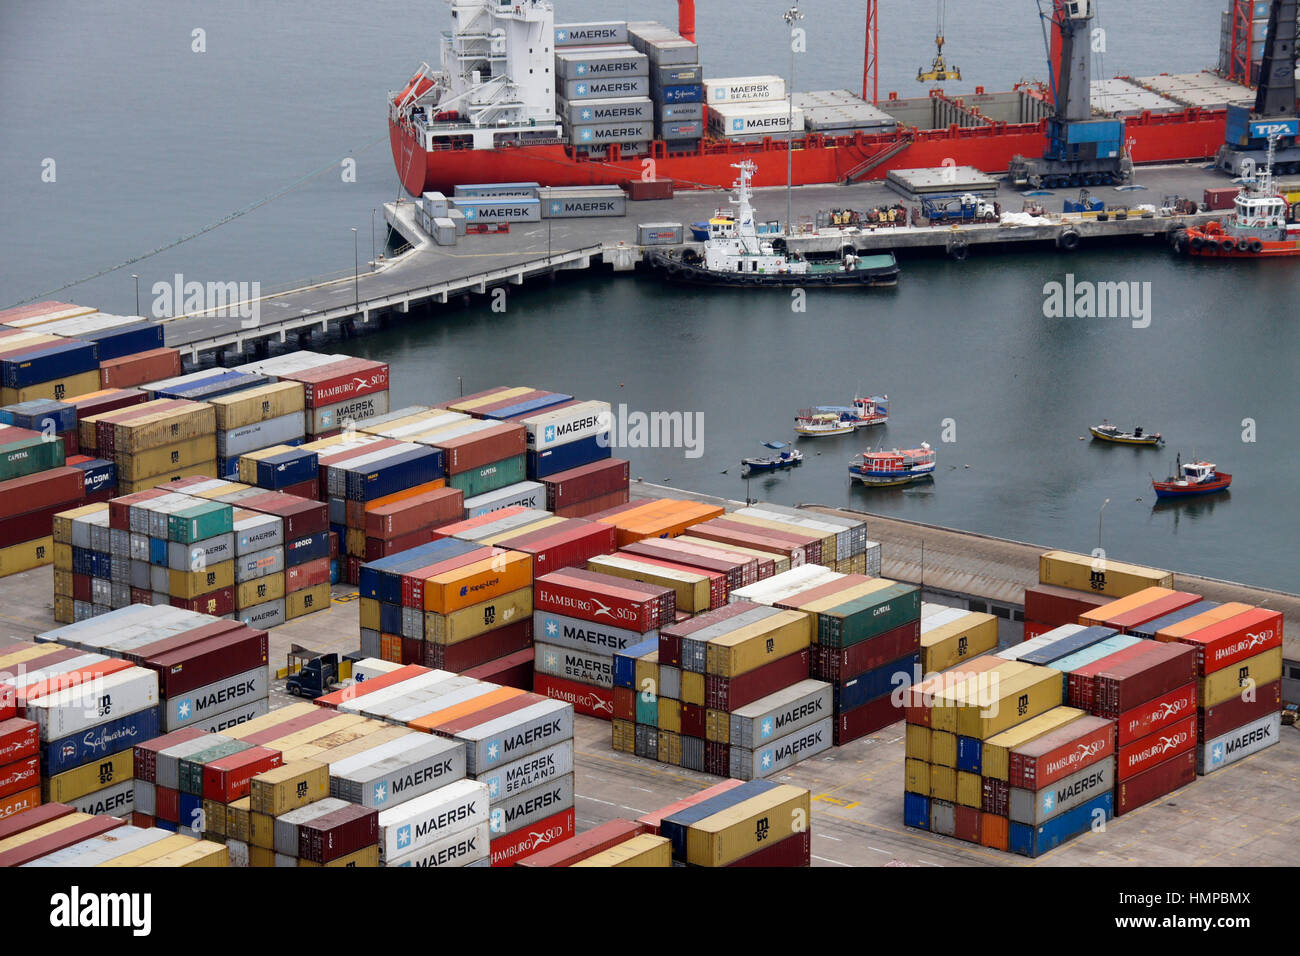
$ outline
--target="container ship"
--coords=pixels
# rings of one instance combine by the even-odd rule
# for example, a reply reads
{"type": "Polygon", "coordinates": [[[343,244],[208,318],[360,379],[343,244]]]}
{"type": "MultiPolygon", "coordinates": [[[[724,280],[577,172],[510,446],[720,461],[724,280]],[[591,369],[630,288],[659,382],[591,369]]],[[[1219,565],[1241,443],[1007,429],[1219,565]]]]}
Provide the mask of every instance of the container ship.
{"type": "MultiPolygon", "coordinates": [[[[863,95],[848,91],[788,92],[780,76],[717,78],[707,76],[695,41],[694,0],[680,0],[677,31],[656,23],[555,24],[554,5],[546,0],[448,0],[452,28],[440,34],[441,69],[424,64],[404,87],[388,96],[391,143],[398,176],[412,196],[469,182],[534,182],[548,186],[622,185],[648,179],[672,179],[675,188],[727,188],[734,163],[750,160],[759,167],[755,186],[786,185],[786,150],[792,151],[791,180],[795,185],[842,183],[884,178],[890,170],[956,164],[991,172],[1007,170],[1016,156],[1042,155],[1053,110],[1053,92],[1046,84],[1022,83],[1009,92],[948,96],[938,88],[921,97],[878,96],[877,57],[879,34],[875,0],[867,4],[863,95]]],[[[1223,144],[1228,107],[1253,105],[1249,61],[1234,58],[1240,35],[1262,35],[1253,18],[1261,4],[1232,0],[1233,10],[1225,14],[1218,71],[1089,81],[1093,116],[1122,120],[1124,146],[1133,162],[1142,164],[1211,159],[1223,144]]],[[[1061,37],[1053,37],[1051,76],[1061,75],[1061,37]]],[[[1060,12],[1067,0],[1050,0],[1060,12]]]]}

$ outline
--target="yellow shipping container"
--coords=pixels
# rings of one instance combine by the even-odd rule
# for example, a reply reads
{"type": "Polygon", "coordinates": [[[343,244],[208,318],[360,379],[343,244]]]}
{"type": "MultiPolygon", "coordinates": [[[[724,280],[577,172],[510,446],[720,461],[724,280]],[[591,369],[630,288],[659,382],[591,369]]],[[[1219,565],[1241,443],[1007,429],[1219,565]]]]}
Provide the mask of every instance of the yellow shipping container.
{"type": "Polygon", "coordinates": [[[311,743],[321,738],[368,722],[366,718],[352,714],[339,714],[308,728],[287,734],[283,737],[268,741],[262,745],[269,749],[278,750],[283,753],[311,743]]]}
{"type": "Polygon", "coordinates": [[[1151,586],[1173,588],[1173,576],[1171,572],[1061,551],[1049,551],[1040,557],[1039,582],[1118,598],[1127,596],[1151,586]]]}
{"type": "Polygon", "coordinates": [[[874,579],[870,581],[852,585],[833,595],[801,604],[797,609],[815,615],[826,612],[849,602],[887,588],[894,586],[896,582],[883,579],[874,579]]]}
{"type": "Polygon", "coordinates": [[[641,834],[623,843],[573,864],[574,867],[660,867],[667,868],[672,866],[671,841],[666,838],[649,834],[641,834]]]}
{"type": "Polygon", "coordinates": [[[659,697],[657,701],[658,709],[658,730],[677,734],[681,733],[681,702],[665,697],[659,697]]]}
{"type": "Polygon", "coordinates": [[[142,865],[146,867],[162,867],[183,868],[200,867],[229,868],[229,854],[225,845],[205,840],[200,840],[191,845],[161,857],[156,858],[142,865]]]}
{"type": "Polygon", "coordinates": [[[53,573],[53,590],[55,596],[64,596],[71,597],[73,585],[73,576],[71,572],[62,570],[55,569],[53,573]]]}
{"type": "Polygon", "coordinates": [[[381,612],[380,603],[377,599],[367,598],[359,598],[359,610],[360,628],[374,630],[380,630],[381,612]]]}
{"type": "Polygon", "coordinates": [[[533,589],[529,586],[448,614],[425,612],[425,640],[444,645],[456,644],[531,616],[533,612],[533,589]]]}
{"type": "Polygon", "coordinates": [[[719,743],[730,743],[730,713],[723,711],[706,709],[706,740],[719,743]]]}
{"type": "Polygon", "coordinates": [[[216,435],[206,435],[128,455],[115,455],[119,478],[131,481],[170,470],[185,468],[216,459],[216,435]]]}
{"type": "Polygon", "coordinates": [[[24,846],[34,841],[53,834],[80,823],[94,819],[91,815],[78,812],[74,812],[0,841],[0,854],[24,846]]]}
{"type": "Polygon", "coordinates": [[[25,661],[47,655],[53,650],[62,649],[63,645],[55,643],[42,643],[29,646],[16,651],[0,654],[0,669],[11,669],[25,661]]]}
{"type": "Polygon", "coordinates": [[[998,643],[998,628],[996,616],[973,612],[961,618],[928,631],[924,631],[924,622],[921,637],[922,673],[934,673],[948,670],[964,661],[996,648],[998,643]]]}
{"type": "Polygon", "coordinates": [[[284,762],[281,766],[253,777],[250,782],[249,802],[251,811],[276,817],[330,796],[329,764],[300,762],[284,762]]]}
{"type": "Polygon", "coordinates": [[[75,617],[74,602],[71,596],[55,594],[53,601],[53,613],[55,621],[61,624],[73,623],[75,617]]]}
{"type": "Polygon", "coordinates": [[[248,848],[249,868],[275,868],[275,854],[273,849],[256,846],[250,844],[248,848]]]}
{"type": "Polygon", "coordinates": [[[931,730],[931,751],[930,762],[936,765],[955,768],[957,760],[957,734],[947,731],[931,730]]]}
{"type": "Polygon", "coordinates": [[[454,402],[450,402],[445,405],[447,410],[471,414],[476,409],[486,405],[493,404],[528,393],[535,390],[528,387],[508,387],[488,395],[473,398],[461,399],[454,402]]]}
{"type": "Polygon", "coordinates": [[[323,865],[302,859],[298,860],[298,867],[315,868],[377,868],[379,864],[379,845],[375,844],[363,848],[353,853],[337,859],[323,865]]]}
{"type": "MultiPolygon", "coordinates": [[[[134,456],[143,451],[168,446],[194,438],[212,436],[215,445],[216,417],[213,407],[205,403],[187,402],[183,405],[176,406],[169,410],[159,411],[114,424],[115,453],[134,456]]],[[[136,407],[145,408],[159,404],[155,402],[136,407]]]]}
{"type": "MultiPolygon", "coordinates": [[[[0,549],[0,578],[36,568],[52,564],[54,559],[54,543],[51,535],[39,538],[0,549]]],[[[69,560],[69,567],[62,570],[70,570],[71,563],[69,560]]]]}
{"type": "Polygon", "coordinates": [[[612,729],[612,747],[616,752],[635,753],[635,724],[631,721],[616,719],[611,721],[612,729]]]}
{"type": "Polygon", "coordinates": [[[42,780],[42,802],[69,802],[108,787],[133,779],[133,749],[127,749],[42,780]]]}
{"type": "Polygon", "coordinates": [[[1049,668],[1035,667],[1029,672],[1022,673],[1000,681],[998,686],[990,688],[997,697],[990,702],[977,700],[959,705],[957,731],[960,735],[983,740],[1062,704],[1063,682],[1061,672],[1049,668]]]}
{"type": "Polygon", "coordinates": [[[688,864],[699,866],[723,867],[809,827],[811,812],[811,795],[808,790],[787,785],[780,786],[692,824],[687,831],[686,855],[688,864]]]}
{"type": "Polygon", "coordinates": [[[907,758],[905,762],[905,788],[907,792],[915,793],[929,797],[932,790],[932,768],[930,764],[919,759],[907,758]]]}
{"type": "Polygon", "coordinates": [[[1005,781],[1009,780],[1009,755],[1010,751],[1058,729],[1085,715],[1085,710],[1062,706],[1050,710],[989,738],[983,743],[981,759],[981,772],[983,776],[1005,781]]]}
{"type": "Polygon", "coordinates": [[[113,868],[132,868],[146,865],[157,859],[167,856],[198,842],[196,838],[178,833],[118,857],[99,863],[96,867],[113,868]]]}
{"type": "Polygon", "coordinates": [[[278,572],[245,582],[236,586],[235,599],[235,608],[240,609],[250,608],[262,603],[282,599],[285,595],[285,572],[278,572]]]}
{"type": "Polygon", "coordinates": [[[1118,598],[1078,617],[1077,623],[1083,626],[1101,626],[1104,621],[1113,619],[1124,613],[1140,608],[1153,601],[1178,593],[1168,588],[1154,586],[1141,589],[1125,597],[1118,598]]]}
{"type": "Polygon", "coordinates": [[[343,545],[345,555],[365,558],[366,534],[364,529],[351,528],[345,531],[343,545]]]}
{"type": "Polygon", "coordinates": [[[118,493],[122,496],[152,489],[185,478],[202,476],[209,477],[217,472],[217,464],[215,459],[186,467],[132,481],[119,480],[118,493]]]}
{"type": "Polygon", "coordinates": [[[964,771],[957,771],[957,803],[971,808],[980,809],[982,805],[983,783],[980,775],[964,771]]]}
{"type": "Polygon", "coordinates": [[[693,614],[710,609],[710,579],[703,575],[669,568],[637,563],[625,557],[615,555],[596,557],[587,562],[587,570],[675,589],[678,609],[693,614]]]}
{"type": "Polygon", "coordinates": [[[1251,606],[1236,602],[1229,602],[1165,628],[1156,633],[1155,639],[1162,642],[1172,642],[1209,626],[1250,610],[1251,606]]]}
{"type": "Polygon", "coordinates": [[[696,706],[705,706],[705,679],[703,674],[687,671],[683,671],[681,675],[681,690],[683,702],[696,706]]]}
{"type": "Polygon", "coordinates": [[[301,702],[292,704],[224,731],[223,734],[234,739],[244,739],[249,736],[268,730],[307,714],[318,712],[319,708],[311,703],[301,702]]]}
{"type": "Polygon", "coordinates": [[[329,752],[325,749],[315,745],[304,745],[283,753],[283,758],[290,761],[297,762],[309,761],[312,762],[321,762],[322,755],[329,752]]]}
{"type": "Polygon", "coordinates": [[[726,543],[708,540],[685,534],[677,539],[684,543],[691,543],[710,547],[739,554],[746,557],[754,557],[763,561],[772,560],[775,566],[774,573],[781,573],[790,570],[789,558],[783,555],[726,543]]]}
{"type": "Polygon", "coordinates": [[[933,798],[943,800],[952,803],[956,803],[956,769],[949,767],[943,767],[932,764],[930,768],[931,784],[930,794],[933,798]]]}
{"type": "Polygon", "coordinates": [[[310,588],[302,589],[286,594],[286,620],[292,620],[317,611],[327,610],[330,606],[331,600],[331,585],[327,582],[310,588]]]}
{"type": "Polygon", "coordinates": [[[247,843],[249,838],[250,828],[251,798],[246,796],[228,805],[226,815],[226,838],[247,843]]]}
{"type": "Polygon", "coordinates": [[[203,829],[206,836],[211,837],[220,837],[224,840],[227,834],[227,806],[214,800],[205,799],[203,803],[204,825],[203,829]]]}
{"type": "Polygon", "coordinates": [[[54,543],[51,537],[53,552],[53,563],[55,568],[71,572],[73,565],[72,545],[68,544],[54,543]]]}
{"type": "Polygon", "coordinates": [[[674,766],[681,766],[682,760],[682,746],[680,733],[660,729],[658,733],[657,748],[657,761],[674,766]]]}
{"type": "Polygon", "coordinates": [[[987,698],[1001,683],[1018,674],[1030,671],[1034,665],[1011,661],[1000,663],[987,671],[966,675],[951,684],[947,684],[934,692],[931,710],[931,726],[935,729],[958,733],[958,705],[972,695],[976,701],[987,698]]]}
{"type": "Polygon", "coordinates": [[[656,649],[637,659],[634,666],[635,684],[634,691],[638,694],[649,694],[657,697],[659,684],[659,674],[658,653],[656,649]]]}
{"type": "Polygon", "coordinates": [[[509,551],[491,558],[425,579],[423,586],[424,610],[444,614],[451,613],[531,586],[533,579],[533,560],[531,555],[509,551]]]}
{"type": "Polygon", "coordinates": [[[930,728],[917,724],[907,724],[905,731],[905,751],[908,758],[929,762],[932,755],[932,732],[930,728]]]}
{"type": "Polygon", "coordinates": [[[21,388],[0,388],[0,402],[7,406],[18,403],[42,399],[62,401],[98,390],[100,385],[100,371],[95,370],[64,377],[21,388]]]}
{"type": "Polygon", "coordinates": [[[305,391],[301,382],[281,381],[206,400],[213,406],[217,430],[229,431],[305,410],[305,391]]]}
{"type": "Polygon", "coordinates": [[[55,515],[52,522],[52,536],[55,544],[72,544],[72,522],[77,519],[92,517],[108,510],[109,506],[107,502],[100,502],[71,509],[55,515]]]}
{"type": "Polygon", "coordinates": [[[253,811],[249,815],[249,826],[248,841],[249,845],[270,849],[274,849],[274,816],[253,811]]]}
{"type": "Polygon", "coordinates": [[[1280,679],[1282,675],[1283,649],[1278,647],[1251,657],[1199,679],[1199,706],[1203,708],[1215,707],[1238,696],[1247,688],[1257,691],[1267,685],[1280,679]]]}
{"type": "Polygon", "coordinates": [[[254,486],[245,483],[226,481],[221,484],[210,489],[204,490],[193,494],[193,497],[209,500],[213,500],[242,491],[248,490],[254,486]]]}
{"type": "Polygon", "coordinates": [[[836,553],[836,532],[823,533],[817,530],[772,519],[762,518],[736,513],[730,513],[725,516],[727,520],[750,525],[760,528],[811,537],[820,541],[823,567],[828,558],[833,561],[836,553]]]}
{"type": "Polygon", "coordinates": [[[256,485],[257,479],[257,464],[265,459],[289,452],[301,450],[287,445],[279,445],[257,450],[241,455],[237,463],[237,472],[239,481],[249,485],[256,485]]]}
{"type": "MultiPolygon", "coordinates": [[[[352,740],[327,748],[321,747],[319,741],[309,746],[317,751],[326,759],[314,760],[310,757],[302,758],[311,762],[332,763],[345,759],[409,734],[411,730],[403,725],[393,725],[377,721],[370,721],[355,728],[359,735],[352,740]]],[[[286,753],[286,764],[289,757],[286,753]]],[[[309,748],[299,748],[304,751],[309,748]]],[[[294,750],[296,755],[300,750],[294,750]]]]}
{"type": "Polygon", "coordinates": [[[234,582],[234,561],[230,560],[211,565],[201,571],[183,571],[173,570],[169,571],[169,596],[190,599],[232,586],[234,582]]]}
{"type": "Polygon", "coordinates": [[[742,627],[706,643],[706,673],[723,677],[736,677],[754,670],[769,662],[783,658],[809,647],[812,641],[812,617],[804,612],[786,610],[762,621],[742,627]]]}

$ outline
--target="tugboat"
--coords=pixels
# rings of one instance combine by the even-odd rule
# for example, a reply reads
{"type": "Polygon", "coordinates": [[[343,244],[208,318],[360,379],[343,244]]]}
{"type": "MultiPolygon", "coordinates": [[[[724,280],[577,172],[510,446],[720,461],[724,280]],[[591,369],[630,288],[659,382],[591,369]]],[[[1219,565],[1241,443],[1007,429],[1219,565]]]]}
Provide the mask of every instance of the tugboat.
{"type": "Polygon", "coordinates": [[[1090,432],[1094,439],[1114,443],[1145,446],[1157,446],[1163,443],[1163,436],[1159,433],[1146,434],[1141,426],[1135,427],[1133,431],[1128,433],[1122,432],[1107,420],[1098,426],[1090,426],[1090,432]]]}
{"type": "Polygon", "coordinates": [[[736,194],[730,201],[736,208],[734,215],[719,215],[710,220],[703,260],[692,249],[682,254],[659,252],[649,255],[650,265],[671,281],[699,285],[790,288],[829,288],[897,285],[900,270],[892,253],[862,256],[846,250],[840,259],[825,261],[811,260],[796,254],[787,254],[785,237],[767,238],[760,236],[751,202],[752,196],[751,182],[757,168],[751,160],[732,165],[741,172],[735,184],[736,194]]]}
{"type": "Polygon", "coordinates": [[[1258,179],[1244,179],[1234,203],[1234,212],[1224,223],[1212,221],[1199,227],[1190,227],[1176,234],[1173,241],[1175,250],[1199,257],[1252,258],[1260,257],[1300,256],[1300,223],[1288,223],[1289,208],[1286,198],[1278,194],[1273,181],[1272,168],[1277,139],[1274,135],[1269,140],[1268,161],[1258,179]]]}
{"type": "Polygon", "coordinates": [[[1210,494],[1226,490],[1232,482],[1232,475],[1218,472],[1216,464],[1205,461],[1183,464],[1179,455],[1177,460],[1176,473],[1165,481],[1152,481],[1153,487],[1158,499],[1179,498],[1210,494]]]}
{"type": "Polygon", "coordinates": [[[937,460],[936,453],[928,443],[923,443],[920,449],[869,452],[861,454],[850,463],[849,472],[852,480],[857,480],[869,487],[897,487],[932,480],[937,460]]]}
{"type": "Polygon", "coordinates": [[[791,448],[787,442],[763,442],[764,446],[777,452],[774,456],[750,457],[742,459],[742,474],[757,472],[767,472],[780,470],[801,464],[804,459],[803,453],[796,449],[791,448]]]}
{"type": "Polygon", "coordinates": [[[795,421],[795,432],[801,436],[810,437],[821,437],[851,433],[860,428],[888,423],[888,396],[875,396],[870,398],[855,397],[851,406],[819,406],[798,411],[795,421]]]}

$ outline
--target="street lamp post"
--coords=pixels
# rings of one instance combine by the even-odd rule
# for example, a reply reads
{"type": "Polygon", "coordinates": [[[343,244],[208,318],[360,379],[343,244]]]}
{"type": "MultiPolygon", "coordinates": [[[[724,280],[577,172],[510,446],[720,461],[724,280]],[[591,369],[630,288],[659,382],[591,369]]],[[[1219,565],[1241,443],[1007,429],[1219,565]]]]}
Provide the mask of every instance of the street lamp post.
{"type": "Polygon", "coordinates": [[[786,231],[787,236],[793,235],[792,198],[793,135],[793,100],[795,65],[795,52],[794,33],[795,23],[805,18],[796,5],[791,6],[782,17],[791,29],[791,62],[789,87],[787,91],[788,105],[787,149],[787,208],[786,231]]]}
{"type": "Polygon", "coordinates": [[[1104,501],[1099,512],[1098,547],[1098,552],[1102,551],[1102,517],[1106,506],[1110,503],[1110,499],[1108,498],[1104,500],[1104,501]]]}
{"type": "Polygon", "coordinates": [[[139,276],[133,273],[131,277],[135,280],[135,315],[141,315],[140,308],[139,285],[139,276]]]}
{"type": "Polygon", "coordinates": [[[376,242],[375,221],[376,210],[372,208],[372,264],[377,258],[376,242]]]}
{"type": "Polygon", "coordinates": [[[354,226],[351,230],[354,236],[354,307],[359,313],[359,261],[358,238],[358,231],[354,226]]]}

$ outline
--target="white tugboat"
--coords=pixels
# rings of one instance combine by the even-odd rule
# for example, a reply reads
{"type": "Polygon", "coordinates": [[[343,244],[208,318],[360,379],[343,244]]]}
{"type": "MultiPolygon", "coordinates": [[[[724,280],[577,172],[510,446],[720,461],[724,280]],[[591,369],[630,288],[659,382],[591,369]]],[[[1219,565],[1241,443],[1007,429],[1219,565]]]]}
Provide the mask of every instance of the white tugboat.
{"type": "Polygon", "coordinates": [[[709,222],[709,238],[705,241],[703,260],[691,250],[684,254],[656,253],[650,257],[650,264],[671,280],[693,284],[755,287],[835,287],[892,286],[897,284],[899,269],[893,253],[860,256],[852,254],[827,261],[812,260],[785,251],[783,238],[759,234],[752,202],[751,182],[757,167],[751,160],[732,165],[739,170],[735,195],[730,201],[735,210],[734,216],[716,216],[709,222]]]}

